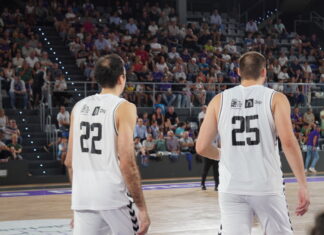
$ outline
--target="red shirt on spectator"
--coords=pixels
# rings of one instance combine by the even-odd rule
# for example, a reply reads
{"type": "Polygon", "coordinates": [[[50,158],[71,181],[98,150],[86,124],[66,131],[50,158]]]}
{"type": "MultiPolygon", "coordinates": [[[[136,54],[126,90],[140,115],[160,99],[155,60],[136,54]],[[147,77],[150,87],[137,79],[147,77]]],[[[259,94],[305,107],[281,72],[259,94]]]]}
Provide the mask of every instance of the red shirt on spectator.
{"type": "Polygon", "coordinates": [[[139,49],[135,52],[136,56],[139,56],[140,57],[142,62],[145,63],[148,61],[149,57],[149,53],[147,51],[140,49],[139,49]]]}

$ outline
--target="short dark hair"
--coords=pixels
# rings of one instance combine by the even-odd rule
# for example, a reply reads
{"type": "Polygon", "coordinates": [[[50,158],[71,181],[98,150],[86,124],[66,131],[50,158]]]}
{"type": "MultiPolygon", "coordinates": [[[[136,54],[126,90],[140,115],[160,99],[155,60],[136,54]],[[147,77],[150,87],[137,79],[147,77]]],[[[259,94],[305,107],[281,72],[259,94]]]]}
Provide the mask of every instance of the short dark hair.
{"type": "Polygon", "coordinates": [[[261,72],[266,66],[266,61],[265,57],[261,54],[255,51],[251,51],[244,54],[240,57],[239,62],[239,67],[240,71],[241,79],[251,79],[256,80],[261,76],[261,72]]]}
{"type": "Polygon", "coordinates": [[[106,88],[114,88],[116,85],[120,76],[124,74],[124,62],[122,58],[119,55],[115,54],[109,54],[98,59],[97,63],[96,63],[94,75],[96,80],[101,87],[106,88]]]}

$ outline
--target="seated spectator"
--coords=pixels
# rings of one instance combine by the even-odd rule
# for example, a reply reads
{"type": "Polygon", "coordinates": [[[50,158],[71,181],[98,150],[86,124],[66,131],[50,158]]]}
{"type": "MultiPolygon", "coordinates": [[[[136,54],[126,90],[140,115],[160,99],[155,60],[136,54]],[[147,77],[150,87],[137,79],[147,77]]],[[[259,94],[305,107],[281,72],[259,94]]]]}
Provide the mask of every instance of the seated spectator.
{"type": "Polygon", "coordinates": [[[134,133],[135,137],[139,137],[141,141],[145,140],[147,136],[148,132],[147,134],[147,128],[143,123],[143,119],[139,118],[138,118],[134,133]]]}
{"type": "Polygon", "coordinates": [[[303,120],[305,124],[314,124],[315,122],[315,116],[312,110],[312,108],[308,108],[307,111],[308,112],[305,112],[303,116],[303,120]]]}
{"type": "Polygon", "coordinates": [[[34,65],[38,62],[39,62],[38,56],[37,58],[36,55],[34,51],[31,51],[28,57],[26,57],[25,61],[26,61],[28,65],[32,68],[34,68],[34,65]]]}
{"type": "Polygon", "coordinates": [[[280,57],[278,59],[280,66],[282,67],[287,65],[288,59],[285,53],[283,52],[281,52],[280,57]]]}
{"type": "Polygon", "coordinates": [[[303,117],[301,113],[300,112],[298,107],[295,107],[293,113],[291,115],[292,122],[300,128],[302,127],[303,123],[303,117]]]}
{"type": "Polygon", "coordinates": [[[131,36],[132,35],[137,34],[139,31],[137,25],[136,26],[135,22],[133,18],[130,18],[128,22],[125,26],[125,28],[131,36]]]}
{"type": "Polygon", "coordinates": [[[286,34],[287,34],[287,31],[285,25],[283,24],[281,19],[278,19],[274,26],[274,28],[277,34],[281,35],[286,34]]]}
{"type": "Polygon", "coordinates": [[[318,151],[319,149],[319,141],[321,128],[318,125],[314,127],[314,130],[309,133],[307,143],[307,154],[305,164],[305,173],[307,173],[307,169],[308,170],[313,173],[317,173],[316,169],[315,168],[317,161],[318,163],[319,157],[318,151]],[[309,165],[309,169],[308,167],[309,165]]]}
{"type": "Polygon", "coordinates": [[[138,156],[142,157],[143,156],[145,155],[145,151],[143,146],[140,141],[140,138],[139,137],[135,137],[134,140],[135,155],[138,156]]]}
{"type": "Polygon", "coordinates": [[[4,129],[8,124],[8,118],[5,113],[5,110],[1,108],[0,109],[0,129],[4,129]]]}
{"type": "Polygon", "coordinates": [[[198,115],[198,119],[199,127],[201,125],[204,119],[206,113],[207,107],[206,105],[203,105],[201,109],[201,111],[198,115]]]}
{"type": "Polygon", "coordinates": [[[163,132],[160,132],[157,139],[155,141],[155,148],[157,152],[157,153],[161,152],[165,152],[163,153],[167,152],[167,150],[166,141],[164,137],[163,132]]]}
{"type": "Polygon", "coordinates": [[[196,77],[197,77],[200,71],[199,65],[195,62],[197,61],[196,58],[191,58],[191,60],[189,60],[189,62],[187,66],[188,74],[188,80],[191,81],[196,81],[196,77]]]}
{"type": "Polygon", "coordinates": [[[146,138],[143,142],[143,146],[145,153],[146,156],[150,156],[148,155],[155,153],[155,142],[151,134],[147,134],[146,138]]]}
{"type": "Polygon", "coordinates": [[[186,123],[182,122],[181,121],[178,125],[178,126],[175,131],[175,136],[178,136],[176,137],[181,138],[183,134],[184,131],[185,133],[186,123]]]}
{"type": "Polygon", "coordinates": [[[179,141],[180,143],[180,148],[181,154],[185,155],[188,163],[188,169],[191,170],[192,170],[192,154],[194,151],[194,142],[192,138],[190,136],[189,138],[189,133],[190,132],[187,131],[183,132],[182,137],[179,141]]]}
{"type": "Polygon", "coordinates": [[[179,158],[180,154],[180,144],[178,138],[175,136],[174,135],[173,131],[168,131],[166,141],[167,149],[170,153],[170,156],[171,160],[174,160],[179,158]]]}
{"type": "Polygon", "coordinates": [[[246,33],[251,33],[253,34],[257,32],[258,30],[258,28],[256,22],[251,19],[246,23],[246,25],[245,29],[246,33]]]}
{"type": "Polygon", "coordinates": [[[192,29],[189,28],[187,31],[187,33],[183,41],[183,47],[186,48],[194,50],[198,50],[199,48],[197,43],[198,41],[198,37],[193,33],[192,29]]]}
{"type": "Polygon", "coordinates": [[[21,57],[21,52],[17,52],[16,55],[12,60],[14,67],[18,68],[23,66],[24,60],[25,62],[24,58],[21,57]]]}
{"type": "Polygon", "coordinates": [[[66,104],[65,99],[69,97],[69,95],[65,92],[67,89],[67,84],[63,75],[60,76],[55,79],[55,80],[53,92],[53,106],[62,105],[66,104]]]}
{"type": "Polygon", "coordinates": [[[177,114],[174,110],[174,107],[173,106],[169,106],[165,115],[166,125],[168,127],[171,129],[175,129],[178,123],[179,123],[179,119],[177,114]]]}
{"type": "Polygon", "coordinates": [[[24,158],[21,155],[22,151],[22,147],[18,142],[18,136],[17,134],[13,134],[11,137],[11,142],[12,143],[8,144],[8,148],[9,148],[12,154],[13,158],[13,160],[21,160],[24,158]]]}
{"type": "Polygon", "coordinates": [[[13,155],[11,149],[2,141],[4,136],[4,132],[1,128],[0,130],[0,163],[7,162],[9,161],[7,160],[13,159],[13,155]]]}
{"type": "Polygon", "coordinates": [[[230,42],[226,45],[225,45],[224,49],[226,49],[230,55],[238,55],[237,46],[235,44],[234,40],[230,40],[230,42]]]}
{"type": "Polygon", "coordinates": [[[95,50],[97,50],[100,55],[102,55],[109,52],[111,46],[106,39],[105,39],[103,34],[101,32],[98,37],[99,38],[95,40],[94,46],[95,50]]]}
{"type": "Polygon", "coordinates": [[[323,108],[320,112],[320,119],[321,121],[320,120],[321,130],[321,136],[324,137],[324,110],[323,108]]]}
{"type": "Polygon", "coordinates": [[[278,75],[278,80],[281,81],[285,82],[289,80],[290,77],[288,73],[288,68],[285,66],[284,65],[281,69],[280,73],[278,75]]]}
{"type": "Polygon", "coordinates": [[[62,137],[68,137],[70,124],[70,116],[69,112],[65,109],[65,106],[60,106],[60,109],[58,114],[57,115],[57,120],[59,128],[59,129],[62,133],[62,137]]]}
{"type": "Polygon", "coordinates": [[[10,102],[12,109],[16,109],[16,96],[22,96],[23,98],[23,108],[26,109],[27,109],[28,102],[28,98],[26,90],[25,82],[20,79],[20,76],[15,76],[13,80],[11,81],[9,93],[10,98],[10,102]]]}
{"type": "Polygon", "coordinates": [[[155,121],[152,121],[152,125],[149,126],[149,132],[152,136],[154,140],[155,139],[158,138],[159,130],[159,126],[157,120],[153,120],[155,121]]]}
{"type": "Polygon", "coordinates": [[[297,33],[296,35],[291,41],[292,50],[293,49],[297,49],[300,54],[302,51],[302,40],[301,40],[299,35],[297,33]]]}

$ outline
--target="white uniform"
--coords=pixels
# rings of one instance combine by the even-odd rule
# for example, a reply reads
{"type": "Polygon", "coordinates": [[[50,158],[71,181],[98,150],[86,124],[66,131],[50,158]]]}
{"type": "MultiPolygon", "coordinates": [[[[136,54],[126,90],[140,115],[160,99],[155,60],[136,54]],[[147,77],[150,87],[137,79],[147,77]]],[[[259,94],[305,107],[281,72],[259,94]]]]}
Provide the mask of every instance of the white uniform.
{"type": "Polygon", "coordinates": [[[220,195],[219,200],[221,212],[222,234],[229,235],[241,235],[250,234],[253,214],[257,215],[267,235],[278,234],[283,235],[292,234],[292,231],[283,190],[283,182],[276,130],[271,110],[272,98],[275,91],[260,85],[255,85],[247,87],[240,85],[233,88],[226,90],[222,93],[221,106],[219,117],[218,128],[221,141],[221,157],[219,165],[220,181],[219,189],[220,195]]]}
{"type": "Polygon", "coordinates": [[[119,234],[122,235],[134,234],[138,227],[135,213],[127,193],[126,187],[119,167],[119,163],[117,151],[117,132],[115,124],[115,110],[125,100],[111,94],[97,94],[79,101],[75,106],[73,110],[73,156],[72,165],[73,171],[72,194],[72,208],[75,212],[75,221],[74,234],[110,234],[110,232],[115,235],[119,234]]]}

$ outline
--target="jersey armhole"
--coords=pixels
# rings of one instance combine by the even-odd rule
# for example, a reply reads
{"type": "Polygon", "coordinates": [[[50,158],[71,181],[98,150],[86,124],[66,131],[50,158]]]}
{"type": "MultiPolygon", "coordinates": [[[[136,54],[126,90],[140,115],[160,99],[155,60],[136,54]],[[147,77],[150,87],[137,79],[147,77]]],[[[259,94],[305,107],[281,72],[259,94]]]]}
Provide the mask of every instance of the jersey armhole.
{"type": "Polygon", "coordinates": [[[122,103],[126,101],[124,100],[122,100],[122,101],[118,103],[115,107],[113,111],[113,124],[116,136],[118,136],[118,132],[116,124],[116,120],[115,115],[116,112],[115,112],[120,105],[122,103]]]}

